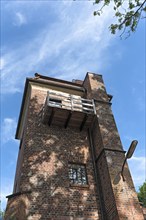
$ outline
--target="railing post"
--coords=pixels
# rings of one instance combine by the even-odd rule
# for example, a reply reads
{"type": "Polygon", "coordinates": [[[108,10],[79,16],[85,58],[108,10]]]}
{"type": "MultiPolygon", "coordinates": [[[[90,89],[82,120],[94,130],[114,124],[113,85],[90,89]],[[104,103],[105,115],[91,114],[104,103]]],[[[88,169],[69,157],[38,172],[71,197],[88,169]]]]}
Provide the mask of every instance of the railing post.
{"type": "Polygon", "coordinates": [[[47,104],[49,107],[49,90],[47,93],[47,104]]]}
{"type": "Polygon", "coordinates": [[[49,103],[53,101],[54,103],[54,107],[62,108],[64,105],[64,108],[69,106],[66,105],[68,104],[63,104],[62,101],[69,103],[71,107],[71,111],[82,111],[91,114],[89,113],[93,114],[92,113],[96,115],[96,109],[94,99],[89,99],[91,100],[80,98],[82,97],[77,97],[77,98],[73,95],[72,94],[68,94],[68,96],[66,96],[62,94],[56,92],[48,91],[47,90],[47,95],[46,102],[48,106],[52,106],[53,105],[49,103]],[[60,102],[57,101],[59,100],[60,102]],[[58,100],[57,98],[58,96],[58,100]]]}
{"type": "Polygon", "coordinates": [[[93,108],[94,112],[94,114],[96,114],[96,110],[95,106],[94,99],[92,99],[93,108]]]}
{"type": "Polygon", "coordinates": [[[73,112],[73,97],[74,96],[70,95],[71,101],[71,109],[73,112]]]}

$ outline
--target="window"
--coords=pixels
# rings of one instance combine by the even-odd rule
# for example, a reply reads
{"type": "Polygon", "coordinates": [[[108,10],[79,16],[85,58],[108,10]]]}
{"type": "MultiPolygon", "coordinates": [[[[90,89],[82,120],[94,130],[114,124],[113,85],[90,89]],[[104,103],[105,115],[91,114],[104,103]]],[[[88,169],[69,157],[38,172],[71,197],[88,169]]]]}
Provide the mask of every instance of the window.
{"type": "Polygon", "coordinates": [[[87,183],[87,177],[86,170],[86,166],[82,164],[76,164],[70,163],[69,166],[69,175],[70,183],[73,184],[86,185],[87,183]]]}
{"type": "Polygon", "coordinates": [[[57,107],[61,107],[62,100],[61,102],[61,100],[49,98],[49,105],[57,107]]]}

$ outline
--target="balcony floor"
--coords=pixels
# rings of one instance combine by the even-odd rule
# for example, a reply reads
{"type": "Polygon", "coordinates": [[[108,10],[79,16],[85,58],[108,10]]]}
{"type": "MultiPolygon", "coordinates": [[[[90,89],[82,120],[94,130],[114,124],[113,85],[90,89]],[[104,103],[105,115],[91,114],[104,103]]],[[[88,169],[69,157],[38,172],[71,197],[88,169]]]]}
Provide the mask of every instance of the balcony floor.
{"type": "Polygon", "coordinates": [[[94,114],[88,114],[87,112],[77,111],[73,111],[66,109],[54,107],[48,106],[46,106],[43,113],[43,121],[44,123],[49,125],[50,126],[56,125],[61,127],[68,128],[66,127],[71,127],[79,129],[80,131],[83,130],[87,129],[87,128],[91,127],[93,120],[95,116],[94,114]]]}

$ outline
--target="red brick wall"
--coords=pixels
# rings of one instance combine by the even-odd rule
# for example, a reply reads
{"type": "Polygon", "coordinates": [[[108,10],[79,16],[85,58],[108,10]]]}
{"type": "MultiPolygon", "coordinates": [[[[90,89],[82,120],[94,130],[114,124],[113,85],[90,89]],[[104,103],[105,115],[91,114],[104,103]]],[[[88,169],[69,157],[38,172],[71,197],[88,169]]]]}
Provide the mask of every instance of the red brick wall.
{"type": "MultiPolygon", "coordinates": [[[[24,142],[23,165],[22,163],[19,189],[22,191],[31,190],[32,192],[29,199],[30,204],[29,206],[27,218],[29,220],[48,219],[57,219],[61,220],[70,219],[100,219],[99,197],[96,190],[93,166],[91,156],[90,148],[87,131],[82,132],[69,128],[65,129],[59,127],[44,125],[41,120],[41,112],[44,100],[47,93],[43,91],[33,90],[32,93],[28,113],[28,119],[25,132],[24,142]],[[70,186],[68,171],[68,163],[71,162],[86,164],[88,182],[88,186],[70,186]]],[[[19,182],[19,175],[15,180],[19,182]]],[[[13,200],[15,203],[15,198],[13,200]]],[[[17,218],[17,213],[15,215],[17,218]]]]}
{"type": "Polygon", "coordinates": [[[121,177],[120,173],[125,156],[113,116],[104,84],[101,75],[88,74],[83,84],[87,90],[87,97],[95,99],[97,115],[91,130],[91,137],[93,144],[89,143],[89,139],[87,131],[80,132],[76,129],[51,126],[46,125],[42,123],[42,110],[47,93],[45,90],[32,89],[31,96],[23,139],[23,146],[20,153],[16,177],[17,188],[21,191],[26,191],[30,190],[32,194],[17,196],[9,199],[6,214],[5,220],[10,220],[10,217],[14,217],[13,220],[23,220],[18,213],[23,213],[22,216],[28,220],[83,220],[102,219],[101,216],[106,220],[134,220],[143,220],[143,217],[127,164],[124,170],[125,182],[121,177]],[[86,164],[88,181],[88,185],[83,187],[75,186],[70,185],[68,170],[68,162],[86,164]],[[96,168],[96,172],[94,173],[93,164],[96,168]],[[92,161],[95,156],[95,164],[92,161]],[[91,155],[94,151],[96,155],[91,155]],[[95,173],[97,177],[95,182],[95,173]]]}
{"type": "Polygon", "coordinates": [[[30,201],[30,199],[29,195],[25,194],[23,194],[18,196],[10,198],[9,199],[7,204],[6,213],[5,211],[5,216],[4,220],[26,220],[29,214],[28,209],[30,201]]]}
{"type": "Polygon", "coordinates": [[[96,107],[97,117],[94,124],[92,128],[92,136],[94,148],[95,148],[97,171],[99,178],[99,182],[102,193],[101,194],[102,204],[106,214],[105,219],[112,219],[110,220],[122,219],[122,220],[126,219],[130,220],[134,219],[139,220],[143,220],[143,216],[140,208],[138,200],[131,177],[127,164],[126,165],[124,171],[124,176],[126,181],[123,181],[120,173],[121,171],[125,156],[116,125],[111,109],[111,105],[108,101],[108,98],[104,84],[101,75],[89,74],[88,75],[84,84],[87,90],[87,96],[95,99],[96,107]],[[90,85],[87,84],[90,83],[90,85]]]}

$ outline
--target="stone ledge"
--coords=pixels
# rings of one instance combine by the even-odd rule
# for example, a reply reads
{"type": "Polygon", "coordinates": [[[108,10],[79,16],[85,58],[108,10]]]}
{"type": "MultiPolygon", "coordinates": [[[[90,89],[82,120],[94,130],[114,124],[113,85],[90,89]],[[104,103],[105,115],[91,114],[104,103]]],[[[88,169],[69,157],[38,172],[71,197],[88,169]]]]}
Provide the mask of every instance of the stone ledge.
{"type": "Polygon", "coordinates": [[[14,197],[17,196],[24,194],[27,194],[32,192],[30,191],[21,191],[23,192],[18,192],[7,196],[5,197],[9,199],[14,197]]]}

